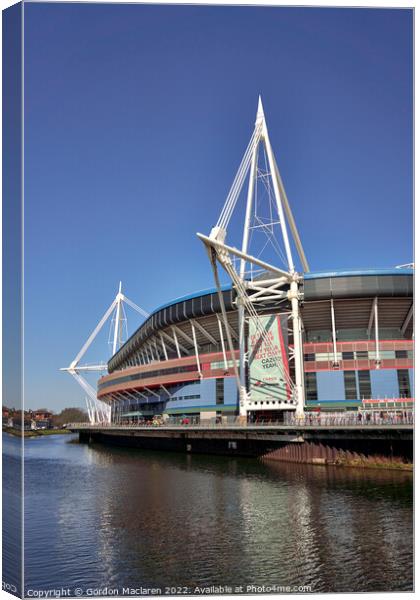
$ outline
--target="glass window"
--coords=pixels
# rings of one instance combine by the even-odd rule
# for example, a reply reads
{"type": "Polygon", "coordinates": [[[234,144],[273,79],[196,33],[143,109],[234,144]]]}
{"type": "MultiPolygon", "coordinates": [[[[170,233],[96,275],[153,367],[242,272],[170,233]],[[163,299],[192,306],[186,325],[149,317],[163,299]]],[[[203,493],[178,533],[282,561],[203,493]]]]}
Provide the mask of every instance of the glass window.
{"type": "Polygon", "coordinates": [[[391,350],[381,350],[380,353],[380,357],[383,359],[394,359],[396,358],[396,354],[395,351],[391,350]]]}
{"type": "Polygon", "coordinates": [[[342,355],[343,360],[353,360],[354,358],[354,352],[352,351],[344,351],[343,350],[342,355]]]}
{"type": "MultiPolygon", "coordinates": [[[[334,359],[334,354],[333,352],[329,353],[325,353],[315,353],[316,361],[324,362],[327,361],[333,361],[334,359]]],[[[337,360],[341,360],[342,356],[342,352],[337,352],[337,360]]]]}
{"type": "Polygon", "coordinates": [[[407,350],[396,350],[395,353],[395,358],[399,359],[403,359],[408,358],[408,355],[407,350]]]}
{"type": "MultiPolygon", "coordinates": [[[[225,363],[226,362],[222,361],[211,362],[210,367],[212,369],[224,369],[225,367],[225,363]]],[[[228,368],[232,368],[234,366],[234,362],[232,360],[228,360],[227,363],[228,368]]],[[[236,365],[239,366],[239,360],[236,360],[236,365]]]]}
{"type": "Polygon", "coordinates": [[[408,368],[404,370],[397,370],[398,381],[399,387],[399,394],[401,398],[411,398],[411,391],[410,384],[408,368]]]}
{"type": "Polygon", "coordinates": [[[359,390],[360,398],[368,399],[372,397],[371,386],[370,370],[358,370],[359,386],[359,390]]]}
{"type": "Polygon", "coordinates": [[[216,381],[216,404],[223,404],[224,402],[224,379],[222,378],[217,378],[216,381]]]}
{"type": "Polygon", "coordinates": [[[309,372],[305,374],[305,385],[306,399],[309,400],[314,401],[318,400],[317,387],[316,372],[309,372]]]}
{"type": "MultiPolygon", "coordinates": [[[[379,355],[381,359],[395,359],[395,351],[391,350],[380,350],[379,355]]],[[[370,360],[375,360],[376,358],[376,351],[374,350],[369,350],[368,352],[368,356],[370,360]]]]}
{"type": "Polygon", "coordinates": [[[308,362],[312,362],[315,361],[315,353],[309,353],[304,355],[304,360],[308,362]]]}
{"type": "MultiPolygon", "coordinates": [[[[330,356],[329,353],[316,353],[316,361],[324,362],[330,360],[330,356]]],[[[332,354],[331,356],[333,356],[332,354]]]]}
{"type": "Polygon", "coordinates": [[[345,396],[345,400],[354,400],[358,398],[357,390],[356,371],[344,371],[345,396]]]}
{"type": "Polygon", "coordinates": [[[313,331],[308,331],[306,335],[306,341],[311,342],[327,342],[331,341],[332,337],[331,331],[329,330],[311,330],[313,331]]]}
{"type": "Polygon", "coordinates": [[[131,381],[136,381],[141,379],[148,378],[156,377],[162,375],[168,375],[177,373],[190,372],[196,371],[197,367],[194,365],[186,365],[188,366],[170,368],[157,370],[134,374],[116,378],[114,380],[105,382],[98,384],[98,390],[108,386],[126,382],[131,381]]]}
{"type": "Polygon", "coordinates": [[[367,334],[366,329],[339,329],[336,331],[337,341],[344,341],[363,340],[367,339],[367,334]]]}
{"type": "Polygon", "coordinates": [[[401,332],[399,328],[379,328],[379,338],[383,340],[391,340],[396,339],[398,340],[402,338],[401,332]]]}

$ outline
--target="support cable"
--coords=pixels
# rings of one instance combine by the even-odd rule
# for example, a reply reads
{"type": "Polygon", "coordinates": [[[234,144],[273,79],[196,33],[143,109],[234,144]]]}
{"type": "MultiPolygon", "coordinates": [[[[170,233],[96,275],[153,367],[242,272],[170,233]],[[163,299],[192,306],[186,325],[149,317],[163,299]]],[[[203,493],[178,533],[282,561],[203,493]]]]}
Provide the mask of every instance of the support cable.
{"type": "Polygon", "coordinates": [[[261,122],[256,125],[247,148],[243,157],[232,185],[217,223],[217,227],[226,229],[231,217],[237,201],[247,173],[249,168],[252,156],[255,149],[259,142],[262,130],[262,124],[261,122]]]}

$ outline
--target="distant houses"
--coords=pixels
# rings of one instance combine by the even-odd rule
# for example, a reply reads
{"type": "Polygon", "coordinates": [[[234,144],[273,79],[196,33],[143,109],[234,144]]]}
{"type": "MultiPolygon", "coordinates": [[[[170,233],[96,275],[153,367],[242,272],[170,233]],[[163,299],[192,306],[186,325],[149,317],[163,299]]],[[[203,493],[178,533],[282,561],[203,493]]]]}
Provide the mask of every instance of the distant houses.
{"type": "Polygon", "coordinates": [[[2,423],[3,427],[12,428],[23,431],[42,429],[51,429],[53,425],[52,421],[53,413],[45,409],[22,411],[3,406],[2,411],[2,423]]]}
{"type": "Polygon", "coordinates": [[[45,408],[24,411],[2,406],[2,420],[3,428],[11,428],[24,431],[35,430],[60,429],[65,428],[66,423],[75,422],[83,422],[88,420],[88,416],[86,412],[79,408],[64,408],[58,415],[45,408]]]}
{"type": "Polygon", "coordinates": [[[27,416],[24,412],[23,416],[22,413],[18,413],[12,417],[12,428],[16,429],[17,430],[22,430],[27,431],[32,429],[32,426],[33,420],[27,416]]]}
{"type": "Polygon", "coordinates": [[[34,424],[35,422],[35,427],[31,427],[34,429],[51,429],[53,425],[52,422],[53,413],[45,409],[40,409],[32,413],[34,424]]]}
{"type": "Polygon", "coordinates": [[[3,427],[13,427],[13,417],[12,413],[9,408],[3,407],[2,416],[2,421],[3,427]]]}

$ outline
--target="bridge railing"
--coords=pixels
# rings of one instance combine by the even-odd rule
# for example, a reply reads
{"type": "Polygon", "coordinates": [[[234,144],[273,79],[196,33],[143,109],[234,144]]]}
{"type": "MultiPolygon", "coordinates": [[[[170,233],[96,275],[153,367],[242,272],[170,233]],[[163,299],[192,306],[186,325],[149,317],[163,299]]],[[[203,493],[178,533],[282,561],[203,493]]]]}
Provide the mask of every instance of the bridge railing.
{"type": "Polygon", "coordinates": [[[188,422],[184,419],[170,422],[165,421],[159,422],[130,423],[126,422],[116,423],[74,423],[66,425],[68,429],[93,429],[97,428],[122,429],[150,429],[166,427],[173,428],[212,429],[237,428],[260,429],[266,427],[303,427],[307,428],[330,427],[357,427],[361,428],[391,426],[396,428],[402,425],[414,425],[414,415],[410,413],[405,415],[387,415],[383,416],[375,415],[367,415],[341,416],[307,415],[303,418],[291,417],[284,421],[272,419],[244,423],[239,420],[228,422],[188,422]]]}
{"type": "Polygon", "coordinates": [[[365,426],[402,425],[410,425],[414,423],[414,414],[400,415],[397,414],[381,416],[378,414],[364,414],[360,413],[357,415],[351,416],[331,415],[333,416],[315,415],[308,415],[301,419],[294,417],[290,417],[284,424],[311,426],[315,427],[320,426],[365,426]]]}

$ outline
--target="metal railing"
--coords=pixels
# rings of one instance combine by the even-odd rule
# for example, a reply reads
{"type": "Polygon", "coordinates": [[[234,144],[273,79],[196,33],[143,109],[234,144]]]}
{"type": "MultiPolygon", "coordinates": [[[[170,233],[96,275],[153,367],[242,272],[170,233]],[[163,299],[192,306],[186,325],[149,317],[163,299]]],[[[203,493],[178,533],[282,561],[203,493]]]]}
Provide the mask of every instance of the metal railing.
{"type": "Polygon", "coordinates": [[[217,422],[213,420],[190,423],[184,420],[168,422],[122,423],[74,423],[66,425],[68,429],[115,429],[122,430],[145,429],[151,430],[156,429],[200,429],[204,430],[225,429],[250,429],[281,428],[285,429],[294,428],[319,428],[323,427],[346,428],[394,427],[414,425],[414,413],[402,415],[397,414],[381,416],[377,414],[359,416],[360,413],[354,416],[326,415],[306,415],[302,418],[290,418],[286,421],[272,420],[268,419],[254,422],[243,422],[239,420],[228,422],[217,422]]]}
{"type": "Polygon", "coordinates": [[[346,427],[353,426],[367,427],[365,426],[402,425],[412,425],[414,422],[414,413],[404,414],[386,414],[382,415],[375,411],[367,414],[359,413],[353,416],[343,415],[322,415],[317,414],[311,415],[305,415],[304,419],[294,418],[287,419],[287,424],[294,425],[311,426],[315,427],[320,426],[341,426],[346,427]]]}

